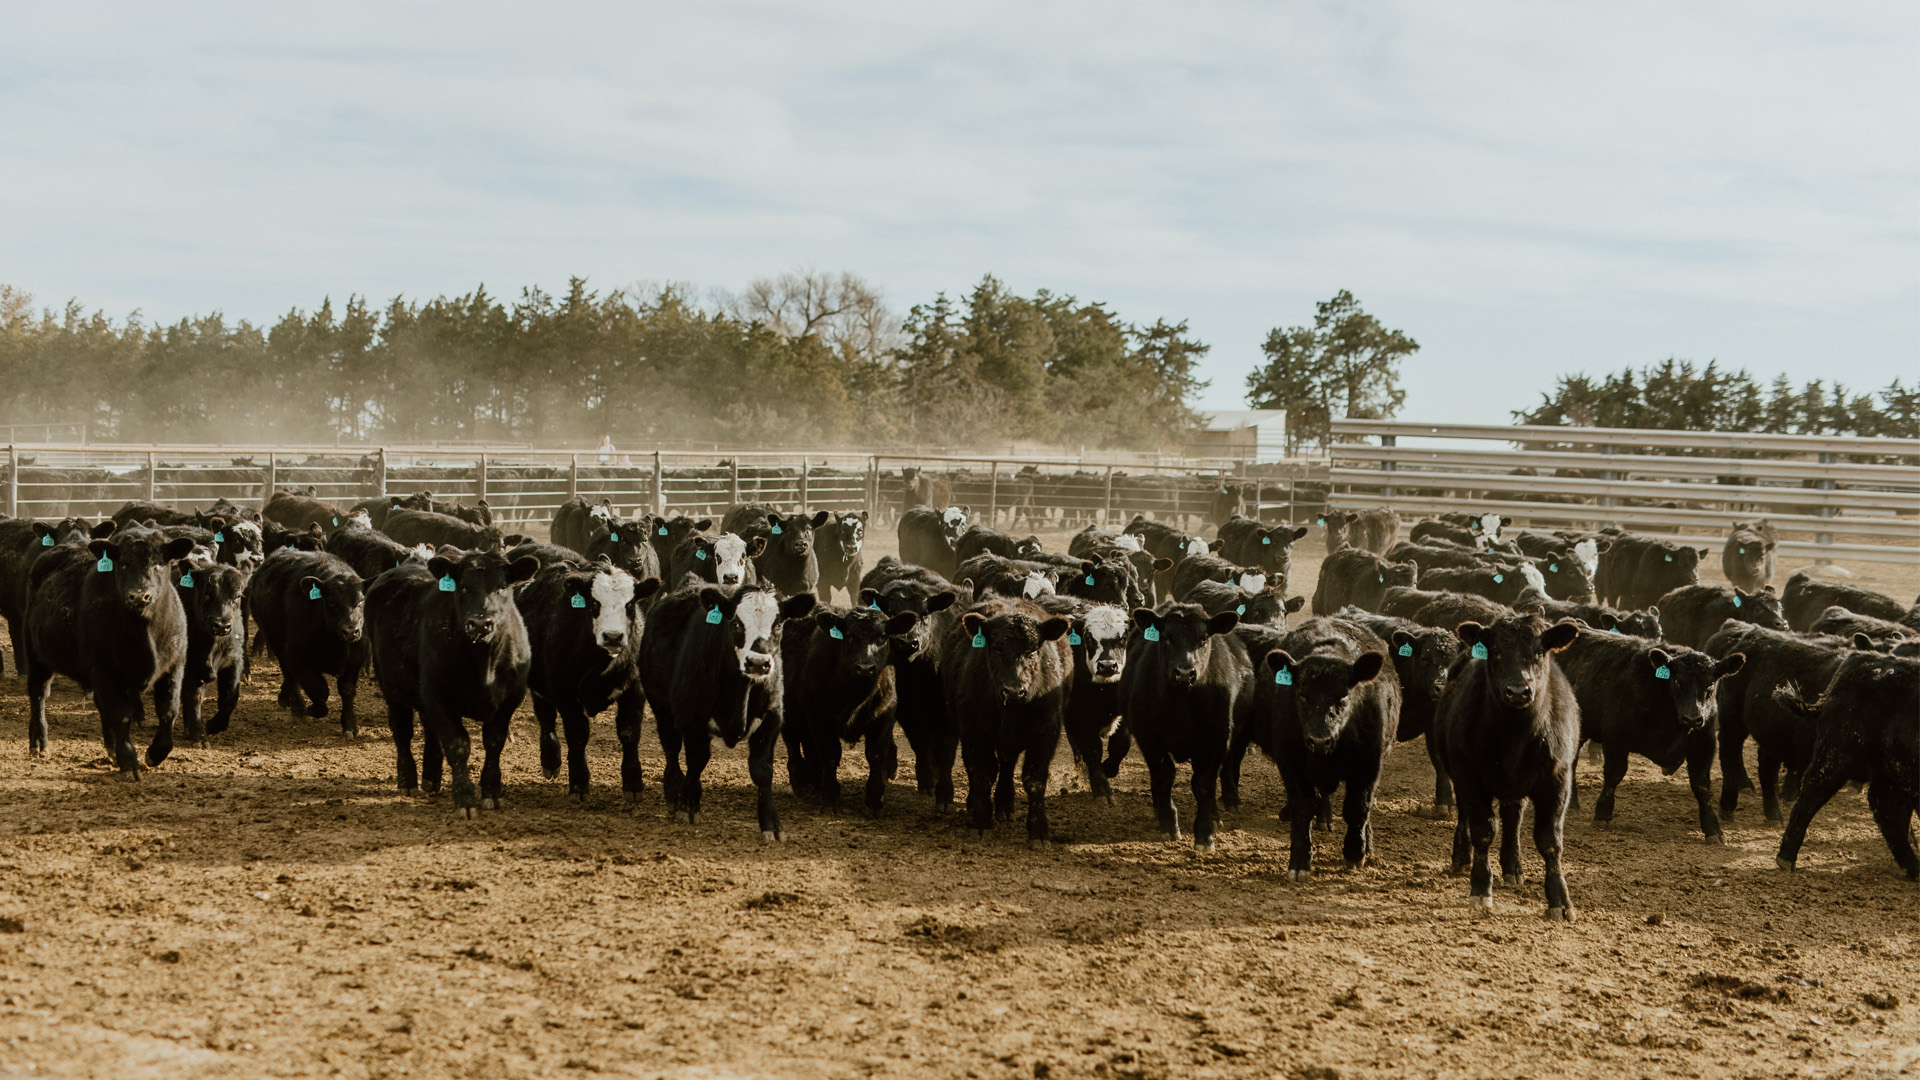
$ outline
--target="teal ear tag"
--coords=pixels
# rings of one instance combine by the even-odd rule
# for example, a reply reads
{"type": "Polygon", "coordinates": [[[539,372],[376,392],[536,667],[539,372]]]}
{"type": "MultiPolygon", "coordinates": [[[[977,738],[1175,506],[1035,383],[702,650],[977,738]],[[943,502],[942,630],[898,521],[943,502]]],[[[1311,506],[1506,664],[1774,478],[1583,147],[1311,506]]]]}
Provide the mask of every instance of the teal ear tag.
{"type": "Polygon", "coordinates": [[[1558,573],[1558,567],[1557,563],[1549,563],[1548,572],[1554,573],[1558,573]]]}
{"type": "Polygon", "coordinates": [[[1738,554],[1742,555],[1746,554],[1746,548],[1743,546],[1738,548],[1738,554]]]}
{"type": "Polygon", "coordinates": [[[835,640],[844,640],[844,633],[837,627],[829,627],[829,636],[835,640]]]}
{"type": "Polygon", "coordinates": [[[1657,679],[1668,680],[1671,678],[1671,672],[1669,666],[1663,665],[1655,669],[1654,674],[1657,679]]]}
{"type": "Polygon", "coordinates": [[[224,543],[225,539],[224,532],[216,532],[213,538],[216,543],[224,543]]]}
{"type": "Polygon", "coordinates": [[[438,589],[442,592],[455,592],[457,587],[455,580],[449,575],[443,575],[438,582],[438,589]]]}
{"type": "Polygon", "coordinates": [[[1736,594],[1733,599],[1733,605],[1737,608],[1742,607],[1742,599],[1736,594]]]}
{"type": "Polygon", "coordinates": [[[114,569],[114,565],[110,557],[103,554],[96,564],[96,571],[104,573],[110,572],[114,569]]]}
{"type": "Polygon", "coordinates": [[[1243,602],[1242,604],[1237,605],[1236,612],[1238,615],[1243,616],[1246,614],[1246,606],[1243,602]]]}
{"type": "Polygon", "coordinates": [[[1472,647],[1470,655],[1473,659],[1484,660],[1488,659],[1488,653],[1483,643],[1476,642],[1472,647]]]}
{"type": "Polygon", "coordinates": [[[724,616],[721,610],[717,607],[708,610],[705,619],[706,623],[712,625],[718,625],[723,621],[724,616]]]}
{"type": "Polygon", "coordinates": [[[1378,573],[1377,576],[1378,582],[1384,584],[1384,573],[1378,573]]]}
{"type": "Polygon", "coordinates": [[[1316,518],[1316,524],[1325,525],[1325,520],[1324,516],[1316,518]]]}
{"type": "Polygon", "coordinates": [[[194,584],[193,577],[190,571],[180,576],[179,585],[184,588],[193,588],[194,584]]]}
{"type": "Polygon", "coordinates": [[[971,640],[971,647],[976,648],[985,648],[986,642],[983,630],[975,632],[971,640]]]}
{"type": "Polygon", "coordinates": [[[1084,582],[1087,586],[1095,586],[1095,579],[1093,575],[1090,574],[1085,576],[1084,582]]]}
{"type": "Polygon", "coordinates": [[[1616,626],[1609,629],[1610,633],[1618,634],[1622,633],[1618,626],[1616,626]]]}
{"type": "Polygon", "coordinates": [[[1283,667],[1276,672],[1275,681],[1276,685],[1289,686],[1293,685],[1293,680],[1290,669],[1283,667]]]}
{"type": "Polygon", "coordinates": [[[697,559],[704,561],[709,557],[705,548],[701,548],[695,550],[695,555],[697,559]]]}
{"type": "Polygon", "coordinates": [[[610,532],[610,541],[615,542],[619,542],[619,534],[616,532],[610,532]]]}
{"type": "Polygon", "coordinates": [[[573,594],[571,598],[571,607],[575,609],[584,609],[586,605],[585,597],[580,594],[573,594]]]}
{"type": "Polygon", "coordinates": [[[336,527],[340,525],[340,520],[337,516],[332,518],[332,524],[336,527]]]}
{"type": "Polygon", "coordinates": [[[875,600],[868,605],[870,610],[877,611],[882,611],[881,607],[875,600]]]}
{"type": "Polygon", "coordinates": [[[1664,561],[1669,562],[1673,562],[1673,557],[1670,553],[1665,555],[1664,561]]]}
{"type": "Polygon", "coordinates": [[[669,535],[669,531],[667,527],[663,525],[658,527],[657,531],[657,535],[661,536],[665,536],[669,535]]]}
{"type": "Polygon", "coordinates": [[[54,546],[54,540],[51,534],[43,535],[40,542],[42,546],[54,546]]]}
{"type": "Polygon", "coordinates": [[[776,536],[784,534],[781,525],[776,524],[771,527],[771,534],[776,536]]]}
{"type": "MultiPolygon", "coordinates": [[[[308,596],[310,600],[317,600],[321,598],[322,592],[319,586],[315,585],[310,588],[308,596]]],[[[443,579],[443,583],[442,587],[444,591],[452,591],[446,588],[444,582],[450,579],[443,579]]]]}
{"type": "Polygon", "coordinates": [[[1504,579],[1504,575],[1501,573],[1496,573],[1493,580],[1496,584],[1503,583],[1504,579]]]}
{"type": "Polygon", "coordinates": [[[1082,644],[1082,639],[1080,634],[1076,630],[1069,633],[1069,644],[1077,646],[1082,644]]]}
{"type": "Polygon", "coordinates": [[[1414,650],[1410,643],[1403,643],[1398,648],[1397,654],[1401,657],[1411,657],[1414,650]]]}
{"type": "Polygon", "coordinates": [[[1158,642],[1160,639],[1160,633],[1156,626],[1149,626],[1143,631],[1143,636],[1146,641],[1153,642],[1158,642]]]}

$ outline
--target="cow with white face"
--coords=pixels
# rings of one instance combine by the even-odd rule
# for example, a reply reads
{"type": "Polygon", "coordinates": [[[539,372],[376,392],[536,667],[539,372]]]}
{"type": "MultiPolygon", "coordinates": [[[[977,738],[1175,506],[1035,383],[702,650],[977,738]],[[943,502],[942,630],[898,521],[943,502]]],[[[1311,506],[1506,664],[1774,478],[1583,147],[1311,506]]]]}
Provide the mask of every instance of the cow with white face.
{"type": "Polygon", "coordinates": [[[1083,765],[1092,795],[1112,804],[1111,780],[1130,748],[1130,738],[1123,725],[1119,686],[1125,670],[1130,622],[1127,610],[1108,604],[1094,604],[1063,598],[1043,602],[1048,610],[1070,616],[1072,623],[1068,638],[1074,661],[1073,685],[1064,719],[1065,733],[1076,760],[1083,765]]]}
{"type": "Polygon", "coordinates": [[[623,744],[622,781],[629,802],[636,800],[642,788],[636,745],[644,706],[638,675],[639,645],[644,625],[644,601],[660,589],[659,578],[637,579],[603,558],[585,570],[563,562],[548,565],[514,595],[533,651],[528,684],[541,733],[540,743],[543,772],[549,780],[560,775],[561,747],[555,726],[564,730],[570,795],[581,801],[586,797],[589,779],[586,751],[590,720],[612,706],[623,744]]]}
{"type": "Polygon", "coordinates": [[[745,539],[730,533],[695,532],[688,535],[674,552],[668,575],[668,581],[683,582],[690,573],[698,580],[729,587],[753,584],[757,580],[751,560],[765,550],[766,540],[763,536],[745,539]]]}
{"type": "Polygon", "coordinates": [[[868,521],[868,511],[833,513],[827,522],[814,532],[819,576],[816,594],[830,599],[833,589],[845,590],[850,603],[859,591],[864,567],[863,549],[868,521]]]}
{"type": "Polygon", "coordinates": [[[679,821],[697,823],[701,799],[701,775],[711,755],[711,739],[717,735],[728,748],[747,741],[749,773],[758,791],[759,822],[764,840],[781,839],[782,830],[771,792],[774,747],[781,727],[782,671],[779,661],[784,623],[810,613],[816,602],[813,594],[803,593],[780,600],[771,589],[750,583],[732,589],[694,582],[658,600],[648,619],[640,644],[639,674],[667,760],[664,782],[668,803],[679,821]]]}

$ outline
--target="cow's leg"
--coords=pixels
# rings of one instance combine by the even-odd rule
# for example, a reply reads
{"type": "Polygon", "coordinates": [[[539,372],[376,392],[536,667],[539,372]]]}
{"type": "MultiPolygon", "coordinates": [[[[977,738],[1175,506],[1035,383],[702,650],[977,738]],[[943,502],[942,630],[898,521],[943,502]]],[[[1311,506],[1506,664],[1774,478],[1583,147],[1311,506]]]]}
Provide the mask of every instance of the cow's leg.
{"type": "Polygon", "coordinates": [[[1723,844],[1724,838],[1720,823],[1713,806],[1712,779],[1712,767],[1715,747],[1711,737],[1701,737],[1689,748],[1685,764],[1689,785],[1697,803],[1700,823],[1706,843],[1723,844]]]}
{"type": "Polygon", "coordinates": [[[810,717],[803,711],[796,715],[788,718],[781,728],[780,737],[787,751],[787,766],[790,787],[795,795],[803,795],[812,792],[815,786],[812,775],[812,764],[808,759],[805,733],[810,717]]]}
{"type": "Polygon", "coordinates": [[[336,677],[337,688],[341,702],[340,722],[343,737],[352,738],[358,736],[359,730],[356,704],[360,678],[368,654],[363,647],[352,654],[336,677]]]}
{"type": "Polygon", "coordinates": [[[1157,819],[1164,838],[1176,841],[1181,839],[1177,813],[1172,800],[1172,792],[1175,776],[1175,763],[1170,753],[1160,750],[1150,753],[1143,746],[1142,751],[1149,772],[1151,796],[1157,819]]]}
{"type": "Polygon", "coordinates": [[[95,704],[101,718],[103,740],[116,766],[124,777],[137,780],[141,769],[138,756],[132,743],[131,730],[140,710],[139,698],[134,696],[130,704],[123,695],[103,685],[95,689],[95,704]]]}
{"type": "Polygon", "coordinates": [[[992,786],[1000,769],[994,740],[986,733],[980,737],[964,740],[961,747],[963,764],[969,788],[966,803],[970,828],[983,839],[993,825],[993,799],[992,786]]]}
{"type": "Polygon", "coordinates": [[[844,746],[836,732],[810,729],[806,734],[814,736],[808,747],[808,766],[822,800],[828,808],[838,814],[842,786],[839,777],[839,771],[844,752],[844,746]]]}
{"type": "Polygon", "coordinates": [[[1107,755],[1101,769],[1109,779],[1116,777],[1121,765],[1131,746],[1131,734],[1123,718],[1117,725],[1108,740],[1107,755]]]}
{"type": "Polygon", "coordinates": [[[316,719],[325,717],[328,713],[329,690],[324,673],[315,665],[302,663],[297,669],[296,678],[299,689],[311,703],[304,710],[307,717],[316,719]]]}
{"type": "Polygon", "coordinates": [[[1037,737],[1026,747],[1022,764],[1022,783],[1027,799],[1027,825],[1029,846],[1036,849],[1046,849],[1050,844],[1050,828],[1046,810],[1047,785],[1050,779],[1050,766],[1058,742],[1057,727],[1053,738],[1037,737]]]}
{"type": "Polygon", "coordinates": [[[622,751],[622,786],[628,802],[636,802],[644,787],[642,770],[638,757],[638,745],[644,707],[644,697],[638,689],[630,689],[615,703],[615,725],[622,751]]]}
{"type": "Polygon", "coordinates": [[[420,785],[419,770],[413,751],[413,741],[415,726],[415,716],[413,708],[388,700],[388,724],[395,747],[398,790],[403,794],[411,796],[416,793],[420,785]]]}
{"type": "Polygon", "coordinates": [[[453,803],[457,814],[470,818],[476,817],[480,804],[479,792],[474,784],[470,766],[471,738],[463,718],[437,705],[422,705],[421,716],[427,731],[437,738],[446,763],[453,803]]]}
{"type": "Polygon", "coordinates": [[[1492,911],[1491,874],[1489,857],[1494,831],[1494,812],[1493,801],[1490,797],[1476,793],[1474,800],[1461,799],[1457,812],[1470,838],[1472,849],[1472,863],[1470,881],[1470,907],[1484,911],[1492,911]]]}
{"type": "Polygon", "coordinates": [[[421,726],[422,736],[422,788],[430,795],[437,794],[442,786],[443,766],[447,763],[439,731],[431,723],[427,723],[423,713],[421,726]]]}
{"type": "MultiPolygon", "coordinates": [[[[663,750],[665,760],[663,768],[662,783],[669,812],[677,817],[684,808],[683,803],[684,778],[681,759],[685,741],[677,726],[673,715],[662,711],[659,702],[653,701],[653,708],[657,734],[663,750]]],[[[698,734],[697,738],[705,738],[705,734],[698,734]]]]}
{"type": "Polygon", "coordinates": [[[1743,721],[1722,707],[1718,735],[1718,754],[1721,766],[1722,788],[1720,799],[1720,813],[1730,815],[1736,812],[1740,790],[1754,786],[1744,767],[1744,746],[1747,736],[1743,721]]]}
{"type": "Polygon", "coordinates": [[[240,667],[236,664],[220,668],[216,674],[216,712],[208,722],[205,730],[207,735],[215,735],[223,733],[228,729],[239,699],[240,667]]]}
{"type": "Polygon", "coordinates": [[[942,727],[934,732],[931,739],[933,752],[933,796],[936,810],[950,809],[954,804],[953,773],[961,742],[957,728],[943,722],[942,727]]]}
{"type": "Polygon", "coordinates": [[[1212,753],[1195,756],[1192,763],[1190,786],[1196,802],[1196,811],[1193,830],[1195,848],[1200,851],[1213,851],[1215,844],[1215,834],[1219,817],[1219,807],[1216,795],[1218,786],[1221,782],[1224,752],[1224,746],[1212,753]]]}
{"type": "Polygon", "coordinates": [[[188,743],[198,748],[206,745],[206,728],[201,709],[202,684],[197,682],[182,686],[180,697],[182,737],[188,743]]]}
{"type": "Polygon", "coordinates": [[[1452,785],[1445,766],[1439,757],[1437,740],[1430,731],[1425,740],[1429,758],[1435,773],[1435,794],[1431,812],[1433,818],[1443,820],[1452,814],[1454,807],[1454,794],[1452,785]]]}
{"type": "Polygon", "coordinates": [[[1896,786],[1895,777],[1887,775],[1885,770],[1879,775],[1867,787],[1867,800],[1876,822],[1894,859],[1910,879],[1920,880],[1920,857],[1916,857],[1910,822],[1917,808],[1913,790],[1896,786]]]}
{"type": "MultiPolygon", "coordinates": [[[[179,714],[182,672],[177,668],[160,676],[156,681],[153,691],[156,719],[156,733],[147,750],[146,762],[149,767],[155,767],[165,761],[173,747],[174,728],[179,714]]],[[[132,721],[139,722],[142,718],[143,706],[138,695],[131,697],[129,716],[132,721]]]]}
{"type": "Polygon", "coordinates": [[[750,777],[756,788],[757,815],[763,841],[784,840],[784,833],[772,790],[775,746],[779,724],[776,717],[753,733],[748,740],[748,761],[750,777]]]}
{"type": "Polygon", "coordinates": [[[1288,876],[1290,880],[1302,881],[1310,877],[1313,849],[1312,816],[1298,809],[1311,805],[1316,795],[1302,768],[1291,767],[1281,770],[1286,793],[1287,806],[1297,808],[1288,821],[1290,837],[1288,876]]]}
{"type": "Polygon", "coordinates": [[[894,776],[897,765],[897,752],[894,734],[894,713],[890,710],[876,718],[864,737],[864,751],[868,766],[868,774],[864,793],[866,808],[870,816],[878,816],[888,782],[894,776]]]}
{"type": "Polygon", "coordinates": [[[1111,804],[1112,800],[1111,786],[1102,768],[1103,742],[1100,725],[1094,717],[1071,714],[1065,732],[1074,758],[1084,766],[1090,790],[1093,796],[1111,804]]]}
{"type": "Polygon", "coordinates": [[[679,815],[680,819],[689,825],[697,824],[701,805],[702,787],[701,778],[704,770],[711,758],[711,737],[702,733],[693,735],[685,740],[686,772],[681,788],[681,804],[683,808],[679,815]]]}
{"type": "Polygon", "coordinates": [[[280,688],[278,693],[277,704],[297,714],[304,711],[304,705],[296,688],[292,662],[288,659],[278,659],[280,676],[280,688]]]}
{"type": "Polygon", "coordinates": [[[1535,818],[1533,826],[1535,844],[1544,864],[1544,883],[1547,907],[1545,914],[1548,919],[1574,920],[1575,914],[1564,877],[1561,859],[1568,784],[1563,784],[1532,799],[1535,818]]]}
{"type": "Polygon", "coordinates": [[[1807,830],[1812,819],[1847,781],[1847,770],[1840,754],[1816,744],[1812,760],[1802,774],[1801,789],[1787,822],[1776,857],[1776,864],[1783,869],[1793,870],[1807,830]]]}
{"type": "MultiPolygon", "coordinates": [[[[30,757],[44,756],[47,748],[49,729],[46,711],[46,699],[54,673],[50,668],[28,655],[25,664],[26,688],[29,700],[28,747],[30,757]]],[[[16,667],[20,664],[19,657],[24,654],[16,652],[16,667]]]]}
{"type": "Polygon", "coordinates": [[[993,801],[995,818],[1004,822],[1011,819],[1016,799],[1015,784],[1015,775],[1018,768],[1021,748],[1017,745],[1003,744],[997,747],[997,763],[993,801]]]}
{"type": "Polygon", "coordinates": [[[1616,790],[1626,774],[1629,761],[1629,753],[1623,748],[1618,748],[1612,744],[1604,746],[1603,781],[1602,792],[1596,801],[1593,820],[1598,823],[1610,822],[1613,816],[1616,790]]]}
{"type": "Polygon", "coordinates": [[[1518,888],[1524,881],[1519,852],[1518,831],[1524,802],[1520,799],[1501,799],[1499,808],[1500,818],[1500,859],[1504,884],[1518,888]]]}
{"type": "Polygon", "coordinates": [[[1238,809],[1240,802],[1240,776],[1248,743],[1237,741],[1228,747],[1220,766],[1218,782],[1220,806],[1229,811],[1238,809]]]}
{"type": "Polygon", "coordinates": [[[561,704],[560,709],[566,743],[569,793],[575,800],[585,802],[588,793],[590,780],[587,752],[590,730],[589,718],[574,700],[570,699],[561,704]]]}
{"type": "Polygon", "coordinates": [[[1351,778],[1347,779],[1343,809],[1343,818],[1346,825],[1343,855],[1348,869],[1355,869],[1366,864],[1372,855],[1371,832],[1371,814],[1374,806],[1377,777],[1351,778]]]}
{"type": "Polygon", "coordinates": [[[554,702],[543,694],[532,693],[531,703],[539,729],[539,751],[543,777],[548,780],[558,779],[562,762],[561,748],[557,732],[558,713],[554,702]]]}
{"type": "MultiPolygon", "coordinates": [[[[1759,785],[1762,799],[1764,819],[1770,822],[1777,822],[1781,820],[1779,785],[1782,758],[1768,743],[1757,747],[1757,764],[1759,785]]],[[[1723,776],[1723,808],[1728,797],[1726,793],[1735,786],[1723,776]]]]}
{"type": "Polygon", "coordinates": [[[484,756],[479,787],[482,808],[489,810],[498,809],[503,793],[502,770],[500,764],[500,757],[510,733],[510,723],[515,708],[507,705],[482,721],[481,728],[484,756]]]}

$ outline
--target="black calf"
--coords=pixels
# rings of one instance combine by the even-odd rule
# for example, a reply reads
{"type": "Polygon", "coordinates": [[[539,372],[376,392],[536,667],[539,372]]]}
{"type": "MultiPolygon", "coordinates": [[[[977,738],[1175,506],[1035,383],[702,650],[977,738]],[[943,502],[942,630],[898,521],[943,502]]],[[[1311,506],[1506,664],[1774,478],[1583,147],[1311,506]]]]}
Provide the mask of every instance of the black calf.
{"type": "Polygon", "coordinates": [[[328,715],[326,675],[334,675],[340,698],[342,735],[353,736],[359,731],[355,706],[360,673],[369,655],[364,635],[365,621],[363,581],[348,564],[332,554],[282,549],[268,557],[247,585],[248,607],[258,627],[259,639],[277,660],[282,675],[278,704],[317,719],[328,715]]]}
{"type": "Polygon", "coordinates": [[[969,783],[967,802],[970,827],[983,838],[997,817],[1010,820],[1015,805],[1014,774],[1017,767],[1027,798],[1027,831],[1030,847],[1045,848],[1051,839],[1045,805],[1051,762],[1057,748],[1073,678],[1073,662],[1067,637],[1071,622],[1024,600],[991,599],[967,611],[946,632],[940,667],[950,715],[958,718],[961,752],[969,783]]]}
{"type": "Polygon", "coordinates": [[[1916,856],[1911,822],[1920,805],[1920,717],[1920,660],[1856,653],[1843,662],[1822,696],[1808,702],[1797,687],[1784,687],[1775,693],[1779,704],[1815,721],[1818,733],[1799,797],[1782,836],[1776,860],[1781,869],[1793,870],[1811,820],[1845,782],[1865,782],[1868,804],[1892,856],[1910,880],[1920,881],[1920,856],[1916,856]]]}

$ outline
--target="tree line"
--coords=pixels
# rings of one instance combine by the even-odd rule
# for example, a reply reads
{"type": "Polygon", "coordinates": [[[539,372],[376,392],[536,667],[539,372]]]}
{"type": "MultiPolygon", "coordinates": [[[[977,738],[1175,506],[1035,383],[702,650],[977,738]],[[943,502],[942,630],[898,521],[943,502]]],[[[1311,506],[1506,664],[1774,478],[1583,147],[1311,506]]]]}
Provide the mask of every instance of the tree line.
{"type": "Polygon", "coordinates": [[[1582,374],[1562,376],[1534,409],[1513,411],[1514,421],[1522,424],[1920,438],[1920,385],[1910,388],[1899,379],[1872,393],[1856,393],[1838,381],[1816,380],[1797,386],[1782,374],[1764,388],[1745,370],[1726,370],[1713,361],[1703,366],[1673,358],[1637,369],[1630,367],[1595,378],[1582,374]]]}
{"type": "Polygon", "coordinates": [[[360,295],[289,312],[268,326],[208,313],[165,325],[87,310],[76,303],[36,312],[31,297],[0,285],[0,417],[14,423],[86,424],[95,441],[166,442],[504,441],[573,446],[611,435],[618,445],[704,441],[796,446],[965,445],[1016,439],[1106,447],[1178,447],[1195,419],[1187,403],[1201,385],[1194,368],[1207,349],[1182,323],[1134,324],[1100,303],[1042,291],[1024,298],[987,275],[964,297],[939,296],[899,317],[857,275],[794,273],[755,282],[742,294],[702,300],[680,286],[598,293],[576,277],[560,295],[529,287],[510,303],[479,287],[466,295],[372,305],[360,295]]]}

